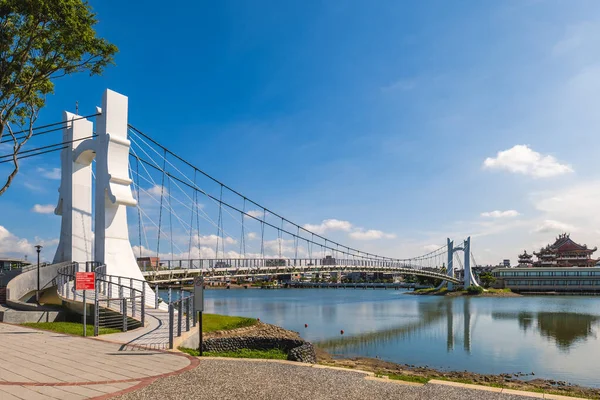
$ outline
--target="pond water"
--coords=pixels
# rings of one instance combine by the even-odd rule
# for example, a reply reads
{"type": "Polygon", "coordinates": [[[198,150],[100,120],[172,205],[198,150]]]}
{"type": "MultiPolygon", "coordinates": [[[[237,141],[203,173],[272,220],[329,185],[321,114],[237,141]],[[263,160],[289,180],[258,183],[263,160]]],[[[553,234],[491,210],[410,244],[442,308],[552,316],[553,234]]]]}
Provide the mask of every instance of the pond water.
{"type": "Polygon", "coordinates": [[[300,333],[302,337],[323,347],[331,353],[347,356],[377,357],[393,362],[451,370],[465,370],[481,373],[536,373],[533,377],[560,380],[588,386],[600,387],[600,297],[552,296],[489,298],[414,296],[398,290],[326,289],[282,289],[276,290],[238,289],[234,290],[205,290],[205,312],[253,317],[300,333]]]}

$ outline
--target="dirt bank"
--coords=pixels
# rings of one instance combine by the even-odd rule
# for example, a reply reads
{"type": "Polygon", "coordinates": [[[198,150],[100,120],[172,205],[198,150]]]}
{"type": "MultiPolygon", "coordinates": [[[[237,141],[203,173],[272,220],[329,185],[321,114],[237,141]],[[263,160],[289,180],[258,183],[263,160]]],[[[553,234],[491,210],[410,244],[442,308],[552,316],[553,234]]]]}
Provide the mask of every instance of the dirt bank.
{"type": "Polygon", "coordinates": [[[371,371],[376,373],[414,376],[432,379],[441,379],[490,386],[511,388],[512,389],[552,393],[568,396],[575,396],[596,399],[600,399],[600,388],[589,388],[570,384],[563,381],[536,379],[534,372],[522,372],[510,374],[489,375],[463,371],[440,371],[432,368],[393,363],[377,359],[360,357],[356,358],[341,358],[332,355],[322,349],[317,348],[317,359],[320,364],[371,371]],[[526,381],[519,378],[526,378],[526,381]]]}

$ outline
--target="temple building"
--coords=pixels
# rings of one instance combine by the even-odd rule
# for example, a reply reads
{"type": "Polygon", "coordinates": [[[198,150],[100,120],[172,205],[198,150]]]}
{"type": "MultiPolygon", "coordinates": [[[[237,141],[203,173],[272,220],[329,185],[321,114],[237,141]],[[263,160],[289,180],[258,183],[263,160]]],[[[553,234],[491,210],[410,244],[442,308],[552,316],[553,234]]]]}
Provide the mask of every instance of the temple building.
{"type": "Polygon", "coordinates": [[[528,254],[526,250],[524,250],[524,253],[519,255],[519,267],[532,267],[533,265],[533,259],[532,261],[533,254],[528,254]]]}
{"type": "Polygon", "coordinates": [[[539,251],[532,253],[538,258],[533,264],[534,267],[594,267],[597,260],[591,257],[593,253],[597,250],[597,246],[592,249],[588,249],[587,245],[581,245],[575,242],[571,239],[569,234],[565,233],[558,236],[554,244],[546,246],[539,251]]]}

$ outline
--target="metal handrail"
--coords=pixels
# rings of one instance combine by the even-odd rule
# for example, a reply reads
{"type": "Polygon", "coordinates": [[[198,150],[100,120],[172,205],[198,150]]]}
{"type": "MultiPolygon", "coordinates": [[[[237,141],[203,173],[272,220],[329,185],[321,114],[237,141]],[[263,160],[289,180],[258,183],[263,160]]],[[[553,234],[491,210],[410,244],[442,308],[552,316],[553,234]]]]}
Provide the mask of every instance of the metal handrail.
{"type": "MultiPolygon", "coordinates": [[[[169,317],[169,349],[173,349],[174,345],[174,337],[181,337],[182,332],[183,317],[185,313],[185,329],[187,333],[190,329],[190,318],[192,322],[192,326],[196,326],[197,320],[194,304],[194,294],[189,292],[187,296],[183,296],[184,291],[181,291],[180,299],[168,301],[169,317]],[[177,330],[175,334],[175,308],[177,308],[177,330]]],[[[169,299],[171,299],[171,289],[169,289],[169,299]]]]}
{"type": "MultiPolygon", "coordinates": [[[[122,314],[123,318],[123,323],[122,327],[123,331],[127,331],[127,318],[129,317],[140,320],[142,327],[145,323],[145,293],[146,289],[145,285],[140,289],[133,286],[133,281],[140,281],[139,279],[114,276],[105,274],[106,265],[94,262],[86,262],[85,270],[96,272],[95,281],[95,288],[93,297],[94,307],[94,334],[97,335],[99,328],[99,317],[100,307],[99,302],[106,302],[106,309],[122,314]],[[136,304],[139,303],[139,319],[136,314],[136,304]],[[113,296],[113,286],[117,294],[117,298],[113,296]],[[123,284],[123,280],[129,281],[129,286],[123,284]],[[113,305],[111,308],[111,301],[113,305]]],[[[59,296],[69,300],[69,283],[75,280],[75,273],[79,271],[80,267],[79,263],[75,262],[58,270],[58,274],[56,284],[59,296]]],[[[77,292],[73,289],[73,300],[77,301],[77,292]]],[[[82,298],[87,305],[87,300],[84,292],[82,298]]]]}

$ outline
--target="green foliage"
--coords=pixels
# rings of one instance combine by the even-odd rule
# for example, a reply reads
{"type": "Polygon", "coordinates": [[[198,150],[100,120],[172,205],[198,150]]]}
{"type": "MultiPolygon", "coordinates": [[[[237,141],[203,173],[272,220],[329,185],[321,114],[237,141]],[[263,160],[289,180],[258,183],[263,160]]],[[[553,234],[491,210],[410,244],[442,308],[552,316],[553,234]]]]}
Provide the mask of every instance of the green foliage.
{"type": "Polygon", "coordinates": [[[39,111],[45,104],[46,96],[54,91],[53,79],[79,72],[88,72],[92,75],[101,74],[106,66],[114,63],[113,58],[118,49],[106,40],[97,37],[94,28],[97,22],[95,15],[87,2],[82,0],[0,0],[0,141],[6,131],[11,136],[13,144],[13,155],[14,171],[10,174],[6,183],[0,190],[0,195],[7,189],[18,170],[16,155],[31,136],[33,124],[37,117],[39,111]],[[15,126],[27,132],[22,136],[16,135],[15,126]]]}
{"type": "Polygon", "coordinates": [[[496,280],[492,273],[488,272],[486,272],[479,275],[479,280],[483,285],[485,288],[489,288],[496,280]]]}
{"type": "MultiPolygon", "coordinates": [[[[248,349],[241,349],[236,351],[214,352],[203,352],[203,356],[212,357],[221,357],[242,358],[265,359],[278,359],[287,360],[287,354],[281,349],[260,350],[248,349]]],[[[193,356],[199,356],[199,353],[197,349],[193,349],[180,347],[179,350],[193,356]]]]}
{"type": "Polygon", "coordinates": [[[483,288],[478,286],[469,286],[467,289],[467,293],[471,295],[475,295],[482,294],[483,292],[483,288]]]}
{"type": "Polygon", "coordinates": [[[229,316],[213,314],[203,314],[202,320],[203,326],[202,332],[210,332],[222,330],[230,330],[255,325],[258,321],[252,318],[229,316]]]}
{"type": "Polygon", "coordinates": [[[377,372],[375,374],[376,377],[382,377],[387,376],[389,379],[398,380],[409,382],[412,382],[426,384],[429,380],[429,378],[421,376],[414,375],[400,374],[389,373],[389,374],[385,373],[377,372]]]}
{"type": "MultiPolygon", "coordinates": [[[[83,336],[83,324],[76,322],[42,322],[38,323],[24,323],[20,325],[32,328],[73,335],[83,336]]],[[[111,328],[99,328],[99,334],[101,335],[121,332],[120,330],[111,328]]],[[[93,324],[86,324],[86,332],[87,336],[93,336],[94,332],[93,324]]]]}

